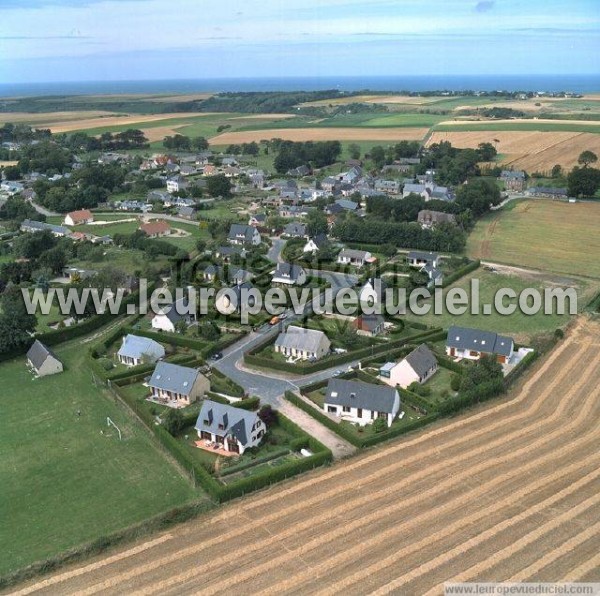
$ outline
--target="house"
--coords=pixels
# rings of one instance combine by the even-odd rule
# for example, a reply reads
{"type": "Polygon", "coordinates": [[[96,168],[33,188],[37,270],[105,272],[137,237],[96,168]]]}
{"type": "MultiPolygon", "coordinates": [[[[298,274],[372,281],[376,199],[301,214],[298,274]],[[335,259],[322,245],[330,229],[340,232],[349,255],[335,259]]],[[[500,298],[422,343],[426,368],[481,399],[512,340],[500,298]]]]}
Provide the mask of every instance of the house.
{"type": "Polygon", "coordinates": [[[215,254],[216,257],[221,259],[225,262],[229,262],[233,256],[238,256],[243,259],[246,255],[246,250],[238,246],[223,246],[216,249],[215,254]]]}
{"type": "Polygon", "coordinates": [[[272,282],[273,284],[292,285],[303,285],[306,281],[306,272],[302,267],[296,264],[284,263],[278,263],[277,267],[273,275],[272,282]]]}
{"type": "Polygon", "coordinates": [[[28,233],[32,233],[44,231],[50,231],[54,236],[61,237],[68,236],[72,233],[69,228],[62,226],[50,224],[33,220],[25,219],[21,224],[20,231],[28,233]]]}
{"type": "Polygon", "coordinates": [[[62,275],[67,278],[72,282],[80,281],[88,279],[95,277],[99,273],[95,270],[86,269],[75,267],[64,267],[62,270],[62,275]]]}
{"type": "Polygon", "coordinates": [[[0,190],[1,190],[12,196],[16,194],[20,193],[24,190],[24,186],[22,183],[13,181],[2,181],[0,184],[0,190]]]}
{"type": "Polygon", "coordinates": [[[568,194],[566,188],[546,187],[531,187],[526,191],[526,195],[539,197],[560,198],[567,198],[568,194]]]}
{"type": "Polygon", "coordinates": [[[39,377],[51,375],[63,372],[63,363],[43,344],[38,340],[35,341],[27,352],[27,364],[36,374],[39,377]]]}
{"type": "Polygon", "coordinates": [[[223,166],[237,166],[239,165],[237,160],[233,157],[229,156],[222,158],[221,162],[223,166]]]}
{"type": "Polygon", "coordinates": [[[171,233],[171,227],[166,221],[162,220],[155,220],[140,225],[139,229],[145,233],[148,237],[152,238],[156,238],[166,236],[171,233]]]}
{"type": "Polygon", "coordinates": [[[427,201],[431,197],[425,184],[406,183],[403,189],[402,198],[405,198],[412,194],[418,195],[422,197],[427,201]]]}
{"type": "Polygon", "coordinates": [[[340,199],[336,201],[332,205],[328,205],[325,209],[325,213],[329,215],[333,215],[341,213],[347,211],[356,212],[359,208],[359,204],[353,201],[345,199],[340,199]]]}
{"type": "Polygon", "coordinates": [[[219,313],[228,315],[241,311],[242,302],[247,301],[244,305],[245,307],[254,306],[255,302],[255,298],[247,293],[253,288],[251,283],[247,281],[243,283],[237,283],[229,288],[224,292],[217,294],[215,302],[215,307],[219,313]]]}
{"type": "Polygon", "coordinates": [[[196,369],[161,361],[157,363],[156,367],[148,383],[151,393],[150,399],[157,401],[167,406],[177,408],[187,406],[201,398],[210,390],[210,381],[196,369]]]}
{"type": "Polygon", "coordinates": [[[338,180],[343,183],[352,184],[359,180],[362,176],[362,168],[358,166],[354,166],[347,171],[338,175],[338,180]]]}
{"type": "Polygon", "coordinates": [[[443,280],[443,273],[441,269],[436,265],[431,262],[427,262],[420,270],[420,271],[427,274],[429,279],[428,286],[429,288],[437,284],[442,284],[443,280]]]}
{"type": "Polygon", "coordinates": [[[199,413],[195,427],[200,439],[216,444],[227,452],[242,454],[248,449],[257,446],[267,431],[266,426],[256,413],[210,400],[204,400],[199,413]]]}
{"type": "Polygon", "coordinates": [[[448,332],[446,347],[446,354],[453,358],[464,358],[472,360],[478,360],[484,355],[496,355],[496,361],[504,365],[508,362],[514,349],[514,342],[512,338],[499,335],[493,332],[487,332],[474,329],[452,326],[448,332]]]}
{"type": "Polygon", "coordinates": [[[525,176],[525,172],[521,171],[504,170],[501,172],[500,179],[504,182],[506,190],[520,192],[524,190],[526,177],[525,176]]]}
{"type": "Polygon", "coordinates": [[[284,205],[279,208],[278,213],[279,216],[285,218],[299,217],[303,217],[307,215],[308,211],[306,207],[299,206],[295,205],[284,205]]]}
{"type": "Polygon", "coordinates": [[[383,279],[371,277],[365,283],[360,290],[359,299],[362,303],[382,304],[384,303],[385,293],[387,286],[383,279]]]}
{"type": "Polygon", "coordinates": [[[438,267],[439,261],[439,254],[431,252],[415,251],[410,251],[407,256],[407,264],[412,267],[416,267],[421,268],[426,265],[430,264],[435,267],[438,267]]]}
{"type": "Polygon", "coordinates": [[[306,237],[306,232],[307,228],[305,224],[298,222],[291,222],[285,226],[282,235],[293,238],[301,238],[306,237]]]}
{"type": "Polygon", "coordinates": [[[361,267],[368,263],[373,262],[373,258],[371,253],[367,251],[358,250],[352,249],[343,249],[339,254],[337,258],[337,263],[342,264],[350,264],[354,266],[361,267]]]}
{"type": "Polygon", "coordinates": [[[196,321],[196,312],[190,312],[192,306],[185,297],[163,308],[152,319],[151,324],[153,329],[156,329],[169,332],[176,332],[176,326],[180,321],[184,321],[188,325],[196,321]]]}
{"type": "Polygon", "coordinates": [[[400,406],[400,398],[397,390],[391,387],[355,381],[339,379],[331,379],[328,384],[323,407],[324,411],[337,416],[346,421],[363,426],[370,424],[376,419],[381,418],[385,419],[387,426],[391,426],[398,413],[400,406]]]}
{"type": "Polygon", "coordinates": [[[308,240],[308,242],[304,245],[303,250],[304,253],[310,252],[314,254],[314,253],[319,251],[323,246],[327,244],[328,240],[327,236],[324,234],[319,234],[314,236],[308,240]]]}
{"type": "Polygon", "coordinates": [[[400,194],[401,186],[399,180],[387,180],[379,179],[375,181],[374,189],[378,192],[386,194],[400,194]]]}
{"type": "Polygon", "coordinates": [[[230,267],[228,273],[229,278],[229,282],[237,284],[243,284],[249,281],[254,277],[252,273],[242,268],[230,267]]]}
{"type": "Polygon", "coordinates": [[[265,225],[267,219],[267,215],[263,213],[258,213],[251,216],[250,217],[248,223],[249,226],[257,227],[261,227],[265,225]]]}
{"type": "Polygon", "coordinates": [[[429,210],[421,210],[418,214],[417,221],[424,229],[433,227],[441,223],[456,224],[456,218],[454,214],[429,210]]]}
{"type": "Polygon", "coordinates": [[[203,280],[209,282],[213,282],[218,279],[222,279],[223,272],[223,268],[213,264],[209,264],[202,272],[203,280]]]}
{"type": "Polygon", "coordinates": [[[438,368],[438,363],[434,354],[425,344],[421,344],[407,355],[406,357],[397,363],[389,362],[385,364],[380,368],[379,375],[380,379],[387,384],[393,387],[399,386],[405,389],[415,382],[423,384],[437,372],[438,368]]]}
{"type": "Polygon", "coordinates": [[[283,354],[285,356],[305,360],[316,360],[321,358],[329,352],[330,348],[330,342],[326,335],[321,331],[290,325],[286,330],[279,335],[274,345],[275,352],[283,354]]]}
{"type": "Polygon", "coordinates": [[[183,218],[192,220],[195,219],[196,215],[196,210],[194,207],[190,206],[180,206],[178,209],[178,215],[183,218]]]}
{"type": "Polygon", "coordinates": [[[117,353],[118,361],[127,366],[137,366],[141,364],[153,363],[165,357],[165,350],[161,344],[149,338],[129,334],[123,337],[121,347],[117,353]]]}
{"type": "Polygon", "coordinates": [[[302,177],[307,176],[311,173],[311,169],[306,165],[301,165],[301,166],[291,169],[286,173],[287,176],[298,177],[302,177]]]}
{"type": "Polygon", "coordinates": [[[94,221],[94,217],[91,211],[84,209],[82,210],[74,211],[70,212],[66,215],[64,220],[64,224],[68,226],[73,226],[85,224],[88,224],[94,221]]]}
{"type": "Polygon", "coordinates": [[[166,187],[168,193],[175,193],[185,189],[189,187],[189,182],[182,176],[174,176],[174,177],[167,179],[166,187]]]}
{"type": "Polygon", "coordinates": [[[213,164],[205,164],[203,168],[203,175],[206,176],[212,176],[216,174],[217,173],[217,169],[215,165],[213,164]]]}
{"type": "Polygon", "coordinates": [[[383,316],[374,314],[370,315],[362,314],[353,321],[353,325],[356,330],[357,334],[362,336],[373,337],[383,333],[385,326],[385,321],[383,316]]]}
{"type": "Polygon", "coordinates": [[[257,246],[260,244],[261,240],[260,234],[256,228],[250,225],[236,224],[231,224],[230,230],[228,236],[228,240],[231,244],[240,246],[247,245],[257,246]]]}

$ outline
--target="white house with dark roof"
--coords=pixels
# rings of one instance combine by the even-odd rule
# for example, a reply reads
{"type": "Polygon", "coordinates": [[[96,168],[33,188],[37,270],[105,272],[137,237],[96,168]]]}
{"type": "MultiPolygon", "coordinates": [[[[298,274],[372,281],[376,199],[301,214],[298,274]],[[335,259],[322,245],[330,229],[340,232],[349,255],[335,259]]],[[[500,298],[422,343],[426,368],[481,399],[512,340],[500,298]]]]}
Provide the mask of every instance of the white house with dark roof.
{"type": "Polygon", "coordinates": [[[274,347],[275,352],[280,353],[287,357],[305,360],[316,360],[328,354],[331,344],[327,336],[321,331],[290,325],[286,330],[279,335],[275,342],[274,347]]]}
{"type": "Polygon", "coordinates": [[[514,343],[513,339],[507,336],[503,336],[493,332],[488,332],[470,328],[453,326],[449,328],[446,345],[446,354],[453,358],[463,358],[473,360],[479,360],[482,356],[495,354],[497,362],[504,364],[508,363],[514,351],[514,343]]]}
{"type": "Polygon", "coordinates": [[[291,286],[292,285],[303,285],[306,281],[307,276],[305,271],[300,265],[284,262],[278,264],[272,278],[272,283],[275,284],[291,286]]]}
{"type": "Polygon", "coordinates": [[[194,323],[197,318],[195,312],[190,312],[192,307],[186,298],[183,298],[163,308],[152,318],[151,325],[153,329],[157,329],[163,331],[172,332],[176,332],[176,325],[183,320],[188,325],[194,323]]]}
{"type": "Polygon", "coordinates": [[[157,342],[149,338],[129,334],[123,337],[121,347],[117,353],[117,357],[120,362],[127,366],[137,366],[141,364],[153,363],[165,357],[165,350],[163,346],[157,342]]]}
{"type": "Polygon", "coordinates": [[[228,240],[230,244],[241,246],[247,245],[252,246],[257,246],[260,244],[261,240],[260,234],[256,228],[250,225],[236,224],[231,224],[230,230],[228,236],[228,240]]]}
{"type": "Polygon", "coordinates": [[[389,428],[397,415],[400,408],[400,398],[397,390],[391,387],[349,380],[337,379],[331,379],[328,384],[323,407],[324,411],[339,417],[343,420],[363,426],[370,424],[378,418],[384,418],[389,428]]]}
{"type": "Polygon", "coordinates": [[[384,304],[385,294],[387,286],[384,280],[380,278],[370,277],[362,287],[359,294],[359,298],[361,302],[371,304],[384,304]]]}
{"type": "Polygon", "coordinates": [[[338,254],[337,261],[340,264],[349,264],[354,266],[361,267],[370,262],[374,260],[371,253],[367,251],[358,250],[354,249],[344,249],[338,254]]]}
{"type": "Polygon", "coordinates": [[[306,225],[302,223],[298,222],[291,222],[284,227],[282,234],[282,236],[285,236],[293,238],[304,238],[307,234],[306,225]]]}
{"type": "Polygon", "coordinates": [[[412,267],[422,268],[424,266],[428,264],[432,265],[434,267],[438,267],[439,263],[439,255],[433,252],[417,251],[410,251],[407,256],[407,264],[412,267]]]}
{"type": "Polygon", "coordinates": [[[318,252],[328,241],[328,237],[324,234],[319,234],[314,236],[307,241],[303,248],[303,253],[309,253],[307,252],[313,253],[318,252]]]}
{"type": "Polygon", "coordinates": [[[187,406],[204,396],[210,389],[210,381],[201,373],[195,369],[162,361],[157,363],[156,367],[148,383],[151,393],[150,400],[158,402],[169,407],[178,408],[187,406]]]}
{"type": "Polygon", "coordinates": [[[398,386],[406,388],[415,382],[420,384],[424,383],[436,373],[438,369],[438,363],[434,354],[425,344],[421,344],[411,352],[403,359],[398,362],[389,362],[385,364],[380,368],[379,375],[380,380],[393,387],[398,386]]]}
{"type": "Polygon", "coordinates": [[[231,453],[242,454],[249,448],[257,446],[265,435],[267,430],[266,426],[256,413],[210,400],[204,400],[201,407],[195,427],[200,439],[210,444],[215,444],[222,449],[231,453]]]}
{"type": "Polygon", "coordinates": [[[56,355],[37,339],[35,341],[27,352],[27,364],[35,373],[39,377],[47,376],[63,372],[63,365],[56,355]]]}

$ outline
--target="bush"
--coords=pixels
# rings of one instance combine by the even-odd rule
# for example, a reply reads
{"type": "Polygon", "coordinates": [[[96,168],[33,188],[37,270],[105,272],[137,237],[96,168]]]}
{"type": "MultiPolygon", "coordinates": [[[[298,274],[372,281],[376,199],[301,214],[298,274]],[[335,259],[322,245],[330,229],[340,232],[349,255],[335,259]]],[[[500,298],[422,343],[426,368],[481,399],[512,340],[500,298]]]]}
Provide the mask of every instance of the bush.
{"type": "Polygon", "coordinates": [[[377,418],[372,424],[373,431],[377,434],[378,434],[387,430],[388,426],[385,418],[377,418]]]}
{"type": "Polygon", "coordinates": [[[451,377],[451,381],[450,383],[451,389],[455,392],[459,390],[461,382],[461,379],[459,375],[456,374],[451,377]]]}
{"type": "Polygon", "coordinates": [[[110,359],[106,358],[100,358],[99,361],[100,366],[106,371],[108,371],[114,368],[114,364],[110,359]]]}

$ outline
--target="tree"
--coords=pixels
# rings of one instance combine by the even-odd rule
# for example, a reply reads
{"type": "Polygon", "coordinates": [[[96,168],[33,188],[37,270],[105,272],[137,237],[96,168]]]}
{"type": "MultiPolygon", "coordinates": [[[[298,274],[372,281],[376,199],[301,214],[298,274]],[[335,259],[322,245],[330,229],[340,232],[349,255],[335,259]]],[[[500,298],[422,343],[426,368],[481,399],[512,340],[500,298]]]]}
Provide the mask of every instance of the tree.
{"type": "Polygon", "coordinates": [[[164,427],[170,434],[174,436],[183,430],[185,422],[182,414],[180,410],[172,408],[167,413],[164,418],[162,423],[164,427]]]}
{"type": "Polygon", "coordinates": [[[202,239],[203,238],[198,238],[195,244],[196,250],[200,253],[204,252],[206,249],[207,244],[206,240],[202,239]]]}
{"type": "Polygon", "coordinates": [[[552,169],[551,172],[551,176],[553,179],[560,178],[562,175],[562,168],[560,164],[555,164],[552,169]]]}
{"type": "Polygon", "coordinates": [[[315,210],[311,210],[306,217],[307,232],[309,236],[313,237],[320,234],[326,234],[328,230],[328,224],[326,215],[321,211],[315,210]]]}
{"type": "Polygon", "coordinates": [[[35,330],[37,323],[37,319],[35,314],[29,314],[26,309],[20,287],[14,286],[12,287],[7,287],[0,300],[0,353],[6,353],[27,346],[31,339],[31,335],[35,330]]]}
{"type": "Polygon", "coordinates": [[[258,416],[268,429],[278,423],[278,412],[272,408],[270,404],[265,404],[259,409],[258,416]]]}
{"type": "Polygon", "coordinates": [[[194,137],[191,141],[192,148],[198,151],[205,151],[209,149],[209,144],[205,137],[199,136],[201,137],[194,137]]]}
{"type": "Polygon", "coordinates": [[[582,167],[584,168],[575,167],[569,174],[567,179],[569,195],[575,197],[593,197],[600,187],[600,170],[589,167],[582,167]]]}
{"type": "Polygon", "coordinates": [[[228,198],[232,196],[230,179],[223,174],[207,177],[207,189],[210,196],[215,197],[219,197],[228,198]]]}
{"type": "Polygon", "coordinates": [[[591,164],[597,163],[598,159],[597,155],[593,151],[587,150],[581,153],[578,159],[578,163],[584,167],[586,167],[591,164]]]}
{"type": "Polygon", "coordinates": [[[479,156],[481,161],[487,161],[485,162],[491,161],[495,158],[497,154],[497,150],[493,144],[488,142],[478,144],[478,150],[479,156]]]}
{"type": "Polygon", "coordinates": [[[466,372],[461,376],[460,391],[463,392],[473,390],[482,384],[503,379],[503,374],[502,365],[495,359],[494,355],[484,355],[471,366],[467,368],[466,372]]]}
{"type": "Polygon", "coordinates": [[[348,146],[348,152],[351,158],[356,160],[360,159],[361,154],[361,150],[359,145],[355,143],[353,143],[348,146]]]}
{"type": "Polygon", "coordinates": [[[386,431],[388,427],[387,422],[385,418],[377,418],[373,421],[372,426],[373,432],[377,434],[386,431]]]}
{"type": "Polygon", "coordinates": [[[469,209],[475,217],[479,217],[489,211],[491,206],[501,203],[501,194],[496,182],[481,178],[471,178],[467,184],[461,186],[457,191],[456,202],[463,210],[469,209]]]}
{"type": "Polygon", "coordinates": [[[376,146],[371,149],[370,155],[372,160],[377,168],[382,168],[385,163],[386,157],[384,148],[381,146],[376,146]]]}

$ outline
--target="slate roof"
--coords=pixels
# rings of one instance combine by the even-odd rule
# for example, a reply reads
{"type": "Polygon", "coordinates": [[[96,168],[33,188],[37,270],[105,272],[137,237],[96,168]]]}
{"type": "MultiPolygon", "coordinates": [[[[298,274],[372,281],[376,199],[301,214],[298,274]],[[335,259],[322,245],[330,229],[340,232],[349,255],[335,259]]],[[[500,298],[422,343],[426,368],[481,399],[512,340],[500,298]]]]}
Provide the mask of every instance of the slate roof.
{"type": "Polygon", "coordinates": [[[209,400],[204,400],[198,416],[195,428],[199,431],[206,431],[221,437],[232,436],[244,446],[248,445],[250,437],[252,433],[252,428],[259,419],[256,413],[239,408],[209,400]],[[220,424],[224,428],[219,428],[220,424]]]}
{"type": "Polygon", "coordinates": [[[72,232],[68,227],[57,225],[50,224],[33,220],[25,219],[21,224],[21,231],[35,232],[40,231],[48,230],[55,234],[62,235],[68,235],[72,232]]]}
{"type": "Polygon", "coordinates": [[[158,362],[149,382],[149,386],[155,388],[180,394],[185,396],[189,395],[197,378],[201,374],[198,370],[166,362],[158,362]]]}
{"type": "Polygon", "coordinates": [[[396,390],[392,387],[348,380],[340,379],[331,379],[328,384],[324,402],[326,404],[341,406],[347,406],[388,413],[393,413],[393,409],[396,395],[396,390]]]}
{"type": "Polygon", "coordinates": [[[525,173],[522,171],[503,170],[501,173],[501,178],[506,179],[514,179],[523,180],[525,177],[525,173]]]}
{"type": "Polygon", "coordinates": [[[406,356],[405,359],[411,367],[419,376],[423,376],[430,370],[438,364],[434,354],[425,344],[421,344],[406,356]]]}
{"type": "Polygon", "coordinates": [[[285,332],[280,333],[275,343],[276,346],[287,348],[292,348],[303,351],[310,352],[316,352],[324,339],[329,343],[327,336],[321,331],[290,325],[285,332]]]}
{"type": "Polygon", "coordinates": [[[288,262],[282,262],[284,263],[279,263],[273,276],[273,280],[280,278],[290,279],[292,281],[297,281],[303,271],[302,267],[296,264],[286,263],[288,262]]]}
{"type": "Polygon", "coordinates": [[[449,328],[446,346],[463,350],[470,350],[492,354],[492,353],[510,357],[513,345],[513,340],[509,337],[499,335],[493,332],[487,332],[474,329],[455,326],[449,328]]]}
{"type": "Polygon", "coordinates": [[[438,259],[439,255],[433,252],[417,251],[410,251],[407,256],[407,259],[411,260],[414,259],[421,260],[425,260],[428,262],[432,262],[438,259]]]}
{"type": "Polygon", "coordinates": [[[165,356],[165,350],[159,343],[149,338],[129,334],[123,338],[122,345],[118,352],[119,356],[129,357],[139,359],[145,355],[153,356],[157,360],[165,356]]]}
{"type": "Polygon", "coordinates": [[[240,224],[231,224],[228,236],[229,240],[235,240],[244,237],[244,242],[251,243],[253,238],[256,231],[254,227],[248,225],[240,224]]]}
{"type": "Polygon", "coordinates": [[[27,354],[27,359],[29,360],[36,370],[39,370],[44,363],[48,357],[52,357],[60,362],[60,361],[53,352],[38,340],[35,341],[28,351],[27,354]]]}
{"type": "Polygon", "coordinates": [[[455,223],[455,219],[456,219],[454,214],[430,210],[421,210],[418,214],[417,221],[420,223],[429,223],[433,224],[446,222],[449,223],[455,223]]]}
{"type": "Polygon", "coordinates": [[[306,235],[306,225],[298,222],[291,222],[284,227],[283,234],[295,237],[301,237],[306,235]]]}
{"type": "Polygon", "coordinates": [[[344,257],[352,259],[367,259],[370,253],[361,250],[353,249],[344,249],[340,252],[339,257],[344,257]]]}

